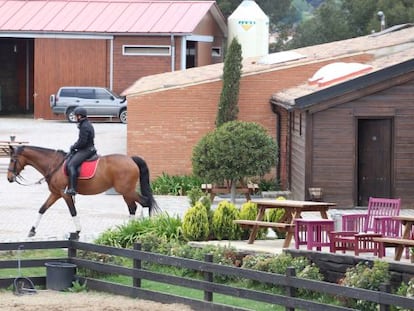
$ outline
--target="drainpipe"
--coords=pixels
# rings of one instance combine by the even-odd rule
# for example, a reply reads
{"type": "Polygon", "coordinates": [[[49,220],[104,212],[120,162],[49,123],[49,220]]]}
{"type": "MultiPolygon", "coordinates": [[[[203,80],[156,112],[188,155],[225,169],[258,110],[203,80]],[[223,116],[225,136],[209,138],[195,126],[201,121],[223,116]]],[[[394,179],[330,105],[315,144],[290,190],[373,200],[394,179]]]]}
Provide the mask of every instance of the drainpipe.
{"type": "Polygon", "coordinates": [[[281,172],[281,163],[280,154],[281,144],[280,146],[281,138],[281,117],[280,113],[275,107],[275,105],[271,104],[271,108],[273,113],[276,114],[277,127],[276,132],[276,140],[278,145],[277,158],[276,169],[276,173],[280,180],[281,172]]]}
{"type": "Polygon", "coordinates": [[[187,38],[186,36],[182,36],[181,39],[181,70],[185,70],[186,68],[186,50],[187,38]]]}
{"type": "Polygon", "coordinates": [[[174,72],[175,70],[175,38],[173,34],[171,36],[171,72],[174,72]]]}
{"type": "Polygon", "coordinates": [[[113,90],[113,62],[114,56],[113,58],[114,51],[114,47],[113,38],[111,38],[110,41],[110,53],[109,58],[110,56],[109,65],[109,86],[110,90],[113,90]]]}

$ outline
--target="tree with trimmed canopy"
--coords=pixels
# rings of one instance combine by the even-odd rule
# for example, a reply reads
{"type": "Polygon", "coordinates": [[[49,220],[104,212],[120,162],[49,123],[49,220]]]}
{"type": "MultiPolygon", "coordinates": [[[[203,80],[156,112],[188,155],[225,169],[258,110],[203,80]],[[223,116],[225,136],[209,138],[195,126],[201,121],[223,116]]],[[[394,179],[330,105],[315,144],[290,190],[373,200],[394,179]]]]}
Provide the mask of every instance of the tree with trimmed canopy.
{"type": "Polygon", "coordinates": [[[276,164],[278,146],[271,136],[267,133],[264,127],[256,123],[239,121],[236,120],[227,122],[213,131],[204,136],[193,149],[192,163],[193,169],[193,173],[209,183],[226,184],[231,186],[231,200],[235,203],[236,189],[236,184],[242,180],[249,177],[262,176],[269,172],[276,164]]]}

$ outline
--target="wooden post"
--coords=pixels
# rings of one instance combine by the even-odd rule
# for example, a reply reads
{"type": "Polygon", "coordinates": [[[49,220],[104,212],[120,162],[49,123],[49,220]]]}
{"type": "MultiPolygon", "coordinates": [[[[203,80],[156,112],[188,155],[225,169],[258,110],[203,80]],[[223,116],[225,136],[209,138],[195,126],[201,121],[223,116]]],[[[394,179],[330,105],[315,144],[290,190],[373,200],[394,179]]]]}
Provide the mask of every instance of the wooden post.
{"type": "MultiPolygon", "coordinates": [[[[133,262],[133,268],[136,269],[141,269],[142,267],[142,261],[138,259],[134,259],[133,262]]],[[[136,287],[141,287],[141,280],[142,279],[133,277],[133,286],[136,287]]],[[[134,247],[133,245],[134,250],[141,251],[141,243],[134,243],[134,247]]]]}
{"type": "MultiPolygon", "coordinates": [[[[76,257],[77,253],[77,249],[73,247],[70,246],[68,249],[68,258],[76,257]]],[[[72,232],[69,237],[69,241],[78,241],[79,239],[79,234],[76,232],[72,232]]]]}
{"type": "MultiPolygon", "coordinates": [[[[381,292],[390,293],[391,293],[391,287],[389,283],[382,283],[379,288],[381,292]]],[[[386,305],[380,304],[380,306],[379,311],[389,311],[391,310],[390,305],[386,305]]]]}
{"type": "MultiPolygon", "coordinates": [[[[295,287],[287,286],[286,289],[286,296],[291,297],[296,297],[296,289],[295,287]]],[[[286,271],[286,276],[289,277],[295,277],[296,275],[295,268],[292,267],[288,267],[286,271]]],[[[295,308],[287,307],[284,309],[287,311],[295,311],[295,308]]]]}
{"type": "MultiPolygon", "coordinates": [[[[213,300],[213,292],[205,290],[204,293],[204,300],[210,302],[214,301],[213,300]]],[[[209,272],[204,272],[204,280],[207,282],[213,282],[213,273],[209,272]]],[[[204,262],[213,262],[213,255],[211,254],[205,254],[204,260],[206,261],[204,262]]]]}

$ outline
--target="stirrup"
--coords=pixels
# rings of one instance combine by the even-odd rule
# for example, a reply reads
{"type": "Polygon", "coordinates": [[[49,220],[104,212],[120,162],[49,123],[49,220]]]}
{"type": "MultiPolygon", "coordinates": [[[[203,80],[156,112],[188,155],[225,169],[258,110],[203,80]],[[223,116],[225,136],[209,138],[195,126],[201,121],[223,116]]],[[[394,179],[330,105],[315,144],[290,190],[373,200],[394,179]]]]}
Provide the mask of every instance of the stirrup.
{"type": "Polygon", "coordinates": [[[66,188],[64,191],[64,193],[72,196],[74,196],[78,193],[74,190],[76,189],[70,188],[66,188]]]}

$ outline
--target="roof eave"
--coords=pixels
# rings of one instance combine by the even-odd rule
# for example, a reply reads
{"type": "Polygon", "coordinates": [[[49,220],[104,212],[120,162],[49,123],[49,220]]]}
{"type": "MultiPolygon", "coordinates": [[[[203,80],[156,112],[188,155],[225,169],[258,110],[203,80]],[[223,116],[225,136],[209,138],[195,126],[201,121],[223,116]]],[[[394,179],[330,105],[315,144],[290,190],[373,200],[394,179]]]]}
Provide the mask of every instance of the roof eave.
{"type": "Polygon", "coordinates": [[[223,35],[227,38],[228,32],[228,28],[226,22],[226,20],[218,6],[216,2],[215,1],[211,9],[211,13],[213,17],[216,21],[218,25],[222,31],[223,35]]]}
{"type": "Polygon", "coordinates": [[[414,71],[414,59],[406,61],[362,76],[335,85],[295,99],[293,105],[290,110],[296,109],[301,110],[306,109],[313,105],[332,99],[341,95],[347,93],[360,89],[363,89],[389,79],[414,71]]]}

